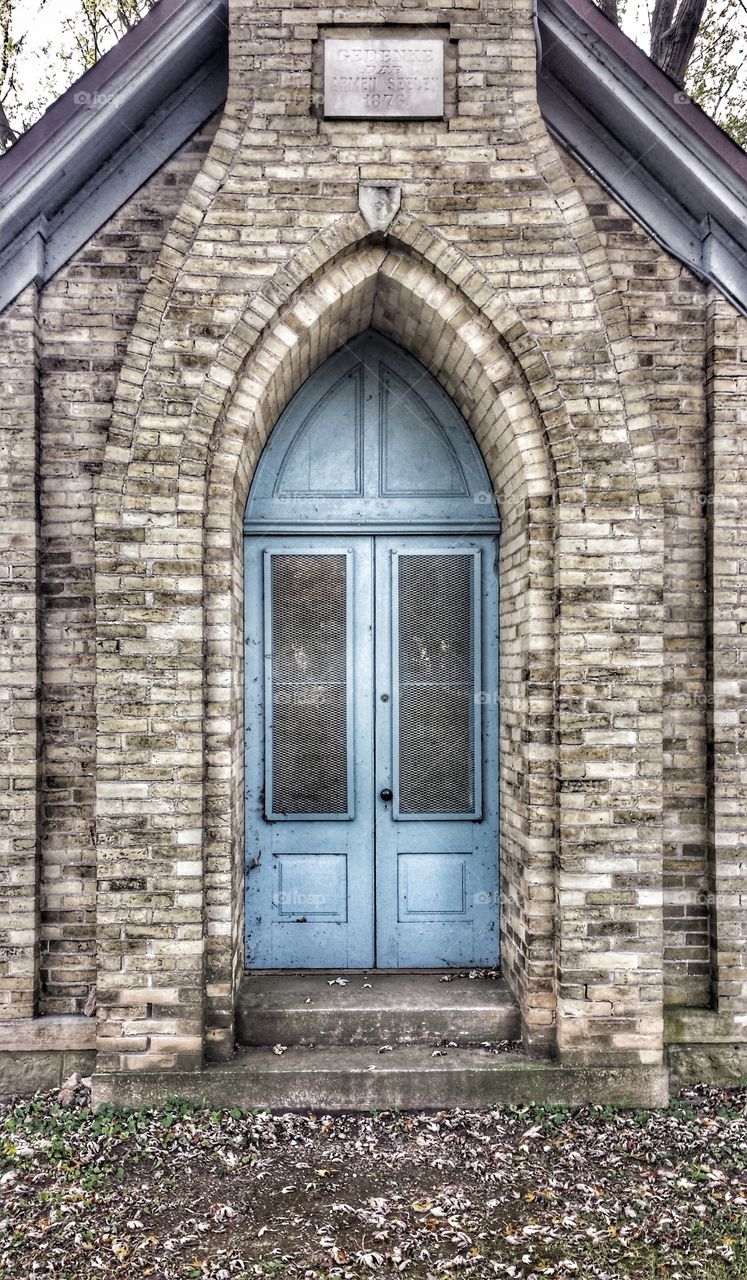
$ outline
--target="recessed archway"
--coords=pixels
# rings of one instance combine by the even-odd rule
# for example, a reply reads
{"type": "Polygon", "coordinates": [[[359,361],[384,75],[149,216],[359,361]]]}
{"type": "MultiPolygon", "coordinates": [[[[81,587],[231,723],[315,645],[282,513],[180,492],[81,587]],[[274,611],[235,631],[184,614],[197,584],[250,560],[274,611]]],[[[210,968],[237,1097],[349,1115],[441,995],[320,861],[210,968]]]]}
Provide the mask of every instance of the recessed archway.
{"type": "MultiPolygon", "coordinates": [[[[244,924],[241,908],[244,836],[243,791],[243,625],[242,520],[251,482],[267,439],[292,395],[330,355],[371,326],[409,350],[441,384],[472,431],[484,459],[503,522],[501,561],[501,839],[503,871],[501,907],[503,972],[522,1004],[526,1038],[548,1048],[552,1036],[554,796],[543,773],[526,761],[529,744],[553,739],[552,656],[554,641],[552,518],[555,486],[545,428],[520,366],[510,358],[502,337],[459,291],[415,258],[369,246],[346,257],[300,289],[278,313],[236,374],[213,433],[206,524],[206,637],[208,648],[206,731],[208,770],[205,793],[206,847],[215,876],[216,927],[208,920],[208,991],[216,993],[217,1026],[212,1034],[215,1050],[228,1043],[225,1024],[243,950],[244,924]],[[230,595],[233,624],[228,632],[224,623],[230,595]]],[[[558,405],[554,401],[551,433],[558,428],[558,405]]]]}
{"type": "MultiPolygon", "coordinates": [[[[244,789],[242,516],[256,466],[271,432],[295,392],[331,354],[371,326],[412,352],[449,394],[479,445],[501,513],[501,735],[502,968],[521,1006],[525,1037],[537,1049],[549,1049],[555,1042],[558,989],[565,1004],[558,1026],[558,1044],[564,1054],[583,1054],[589,1014],[597,1027],[629,1014],[605,1003],[605,988],[581,989],[574,983],[580,944],[572,912],[558,911],[557,892],[573,895],[577,858],[592,867],[616,841],[618,784],[609,788],[593,830],[578,825],[574,704],[579,682],[606,698],[610,667],[587,642],[588,617],[578,620],[571,606],[565,636],[560,629],[556,545],[572,549],[581,535],[608,555],[603,529],[584,526],[585,472],[578,466],[584,433],[569,434],[565,410],[541,357],[520,359],[513,348],[523,342],[520,322],[505,333],[454,282],[415,253],[368,243],[351,249],[297,285],[286,276],[264,311],[264,327],[241,320],[221,350],[193,408],[179,417],[180,453],[161,513],[143,509],[138,473],[148,449],[148,427],[135,416],[131,461],[115,445],[102,482],[97,521],[99,573],[107,576],[134,558],[157,592],[166,538],[179,550],[179,592],[166,629],[154,616],[144,627],[125,599],[99,599],[100,664],[97,687],[100,781],[98,793],[101,942],[114,961],[126,942],[106,934],[106,920],[122,906],[107,871],[122,844],[146,851],[149,864],[173,867],[184,892],[184,931],[190,942],[187,985],[180,986],[184,1053],[223,1055],[233,1049],[233,1005],[243,958],[244,789]],[[174,773],[167,745],[154,744],[142,781],[128,779],[126,796],[108,785],[107,771],[120,763],[106,733],[133,699],[160,724],[160,698],[166,687],[178,698],[185,748],[174,773]],[[106,657],[123,638],[127,660],[110,668],[106,657]],[[569,760],[564,806],[557,805],[564,760],[569,760]],[[566,504],[567,517],[557,544],[558,510],[566,504]],[[130,643],[131,620],[143,639],[130,643]]],[[[626,435],[614,458],[633,504],[618,576],[634,592],[639,589],[642,547],[652,576],[658,571],[657,529],[649,509],[637,503],[637,454],[626,435]]],[[[640,620],[651,653],[650,682],[658,681],[659,617],[655,610],[640,620]]],[[[122,1020],[115,987],[101,1001],[104,1036],[122,1020]]],[[[605,640],[615,608],[602,603],[595,628],[605,640]]],[[[655,877],[661,853],[654,830],[644,852],[655,877]]],[[[603,920],[588,948],[605,961],[603,920]]],[[[167,955],[170,940],[158,937],[147,945],[167,955]]],[[[654,1019],[643,1028],[658,1053],[654,1019]]],[[[621,672],[638,670],[633,659],[618,663],[621,672]]],[[[641,985],[640,1004],[651,1005],[641,985]]],[[[460,278],[469,265],[457,262],[460,278]]]]}

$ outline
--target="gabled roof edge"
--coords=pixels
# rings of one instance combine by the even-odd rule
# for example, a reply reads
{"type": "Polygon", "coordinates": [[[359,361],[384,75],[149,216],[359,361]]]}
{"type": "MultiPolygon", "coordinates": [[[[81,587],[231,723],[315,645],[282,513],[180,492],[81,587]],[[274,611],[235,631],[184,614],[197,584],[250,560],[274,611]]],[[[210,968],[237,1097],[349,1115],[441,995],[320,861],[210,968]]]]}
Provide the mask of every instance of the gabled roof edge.
{"type": "MultiPolygon", "coordinates": [[[[227,90],[227,0],[158,0],[152,11],[45,113],[44,117],[0,159],[3,206],[0,212],[0,308],[5,307],[30,281],[47,281],[224,102],[227,90]]],[[[539,104],[549,129],[558,140],[664,248],[705,281],[711,281],[742,313],[747,314],[747,156],[589,0],[535,0],[539,69],[539,104]]]]}
{"type": "Polygon", "coordinates": [[[539,69],[539,104],[546,123],[555,137],[667,251],[691,268],[699,279],[712,282],[743,314],[747,314],[747,155],[589,0],[535,0],[539,69]]]}
{"type": "Polygon", "coordinates": [[[226,0],[159,0],[149,14],[123,37],[90,71],[80,78],[0,160],[3,206],[0,212],[0,309],[6,306],[28,283],[47,281],[186,140],[225,102],[227,87],[226,0]]]}

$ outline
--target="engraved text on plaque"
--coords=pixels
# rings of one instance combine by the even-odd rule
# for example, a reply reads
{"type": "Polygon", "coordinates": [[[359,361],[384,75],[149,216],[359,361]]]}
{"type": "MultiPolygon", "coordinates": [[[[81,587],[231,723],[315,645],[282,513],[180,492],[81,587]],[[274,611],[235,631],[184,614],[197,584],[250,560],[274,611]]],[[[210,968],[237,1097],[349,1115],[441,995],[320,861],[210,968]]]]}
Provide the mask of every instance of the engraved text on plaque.
{"type": "Polygon", "coordinates": [[[443,42],[435,39],[345,39],[327,38],[324,43],[324,114],[328,117],[389,118],[435,118],[443,116],[443,42]]]}

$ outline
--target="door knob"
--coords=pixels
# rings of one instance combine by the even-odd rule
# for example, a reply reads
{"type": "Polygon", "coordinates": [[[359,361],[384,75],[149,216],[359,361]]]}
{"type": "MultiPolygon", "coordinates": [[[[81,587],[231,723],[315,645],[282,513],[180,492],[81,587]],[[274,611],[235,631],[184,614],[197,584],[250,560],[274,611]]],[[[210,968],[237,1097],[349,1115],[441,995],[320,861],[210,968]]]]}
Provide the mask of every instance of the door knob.
{"type": "Polygon", "coordinates": [[[380,795],[381,799],[385,801],[391,801],[393,797],[393,791],[387,787],[386,787],[381,790],[380,795]]]}

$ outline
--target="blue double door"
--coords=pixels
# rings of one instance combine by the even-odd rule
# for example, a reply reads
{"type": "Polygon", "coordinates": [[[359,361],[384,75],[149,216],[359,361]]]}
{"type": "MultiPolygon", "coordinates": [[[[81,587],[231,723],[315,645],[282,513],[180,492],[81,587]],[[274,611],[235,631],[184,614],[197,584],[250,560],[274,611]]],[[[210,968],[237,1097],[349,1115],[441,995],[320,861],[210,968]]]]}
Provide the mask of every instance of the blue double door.
{"type": "Polygon", "coordinates": [[[339,536],[247,537],[246,556],[246,606],[247,964],[254,968],[417,968],[497,964],[499,948],[498,841],[498,670],[496,540],[490,536],[339,536]]]}

